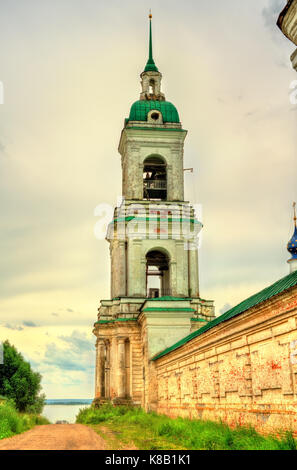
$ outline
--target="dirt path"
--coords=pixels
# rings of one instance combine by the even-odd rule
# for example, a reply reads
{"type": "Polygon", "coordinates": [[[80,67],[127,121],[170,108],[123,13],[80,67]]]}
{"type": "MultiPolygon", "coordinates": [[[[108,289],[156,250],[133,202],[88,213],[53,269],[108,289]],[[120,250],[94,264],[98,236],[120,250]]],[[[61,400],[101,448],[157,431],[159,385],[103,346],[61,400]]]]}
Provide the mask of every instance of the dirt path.
{"type": "Polygon", "coordinates": [[[0,440],[0,450],[102,450],[107,449],[107,445],[103,438],[98,435],[93,429],[81,424],[53,424],[51,425],[46,425],[38,426],[22,434],[11,437],[6,439],[0,440]]]}

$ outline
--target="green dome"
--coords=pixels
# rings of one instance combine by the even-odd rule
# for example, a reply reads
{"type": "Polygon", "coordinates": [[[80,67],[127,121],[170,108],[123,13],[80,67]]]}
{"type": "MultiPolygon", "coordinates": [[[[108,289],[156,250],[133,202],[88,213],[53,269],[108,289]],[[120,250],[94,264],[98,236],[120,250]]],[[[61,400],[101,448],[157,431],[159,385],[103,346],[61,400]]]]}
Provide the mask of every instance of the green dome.
{"type": "Polygon", "coordinates": [[[176,123],[180,123],[178,112],[174,105],[167,101],[139,100],[132,105],[130,110],[129,121],[147,121],[147,115],[149,111],[154,110],[159,110],[162,114],[163,122],[176,123]]]}

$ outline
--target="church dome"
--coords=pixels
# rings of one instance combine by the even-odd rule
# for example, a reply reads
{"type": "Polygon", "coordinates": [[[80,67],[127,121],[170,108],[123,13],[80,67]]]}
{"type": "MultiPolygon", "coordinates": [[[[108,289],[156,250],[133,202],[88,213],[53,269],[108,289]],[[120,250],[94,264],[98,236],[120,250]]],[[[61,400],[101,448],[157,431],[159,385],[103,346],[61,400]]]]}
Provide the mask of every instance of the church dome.
{"type": "Polygon", "coordinates": [[[157,110],[161,112],[164,124],[167,122],[172,123],[180,123],[178,112],[174,105],[167,101],[142,100],[138,100],[132,105],[130,110],[129,121],[147,121],[147,117],[148,113],[152,110],[157,110]]]}
{"type": "Polygon", "coordinates": [[[297,228],[295,225],[295,230],[293,235],[291,239],[288,243],[287,248],[290,254],[291,254],[293,259],[297,259],[297,228]]]}

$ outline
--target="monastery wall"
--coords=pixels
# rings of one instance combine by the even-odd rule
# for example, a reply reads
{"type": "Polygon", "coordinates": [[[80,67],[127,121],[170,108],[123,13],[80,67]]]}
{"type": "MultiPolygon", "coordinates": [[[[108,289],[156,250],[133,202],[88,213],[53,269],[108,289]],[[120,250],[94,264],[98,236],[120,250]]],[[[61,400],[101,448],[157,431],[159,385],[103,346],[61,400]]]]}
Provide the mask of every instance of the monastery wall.
{"type": "Polygon", "coordinates": [[[297,436],[297,286],[288,291],[206,331],[179,348],[151,362],[151,394],[151,400],[146,402],[146,408],[173,417],[177,416],[224,421],[230,425],[251,425],[261,432],[267,433],[285,429],[292,429],[297,436]]]}

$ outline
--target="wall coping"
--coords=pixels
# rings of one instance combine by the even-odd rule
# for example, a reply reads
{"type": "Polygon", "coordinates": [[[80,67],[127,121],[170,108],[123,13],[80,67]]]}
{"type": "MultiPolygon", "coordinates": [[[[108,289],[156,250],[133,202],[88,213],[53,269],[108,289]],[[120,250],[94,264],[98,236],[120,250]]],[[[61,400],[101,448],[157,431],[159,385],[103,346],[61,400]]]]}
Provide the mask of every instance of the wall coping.
{"type": "Polygon", "coordinates": [[[268,287],[250,297],[223,314],[192,333],[170,347],[160,352],[151,359],[154,361],[181,347],[195,338],[199,336],[224,322],[242,314],[250,310],[260,304],[263,304],[284,292],[297,285],[297,271],[291,273],[268,287]]]}

